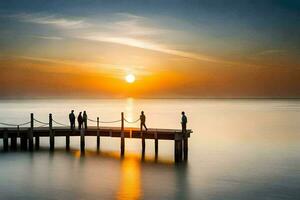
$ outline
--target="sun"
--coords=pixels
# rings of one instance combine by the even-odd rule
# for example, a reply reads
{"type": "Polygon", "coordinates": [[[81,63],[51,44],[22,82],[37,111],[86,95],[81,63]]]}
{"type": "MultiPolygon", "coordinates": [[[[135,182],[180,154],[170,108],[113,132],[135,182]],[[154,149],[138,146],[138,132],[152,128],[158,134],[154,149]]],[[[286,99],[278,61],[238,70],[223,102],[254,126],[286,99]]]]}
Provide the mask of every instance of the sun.
{"type": "Polygon", "coordinates": [[[125,78],[126,82],[131,83],[135,82],[135,78],[136,79],[134,75],[132,74],[127,74],[125,78]]]}

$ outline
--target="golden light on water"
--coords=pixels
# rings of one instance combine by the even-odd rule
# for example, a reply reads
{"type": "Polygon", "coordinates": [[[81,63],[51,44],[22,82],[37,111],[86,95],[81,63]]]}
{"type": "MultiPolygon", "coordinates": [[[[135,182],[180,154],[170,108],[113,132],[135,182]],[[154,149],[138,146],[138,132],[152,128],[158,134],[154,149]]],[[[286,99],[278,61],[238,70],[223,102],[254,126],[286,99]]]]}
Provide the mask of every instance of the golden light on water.
{"type": "Polygon", "coordinates": [[[123,200],[124,199],[140,199],[141,195],[141,184],[140,165],[139,161],[134,159],[135,158],[127,158],[122,162],[121,171],[122,171],[121,178],[121,183],[120,185],[118,194],[117,199],[123,200]]]}
{"type": "Polygon", "coordinates": [[[132,74],[127,74],[125,78],[126,82],[131,83],[135,82],[135,78],[136,79],[134,75],[132,74]]]}

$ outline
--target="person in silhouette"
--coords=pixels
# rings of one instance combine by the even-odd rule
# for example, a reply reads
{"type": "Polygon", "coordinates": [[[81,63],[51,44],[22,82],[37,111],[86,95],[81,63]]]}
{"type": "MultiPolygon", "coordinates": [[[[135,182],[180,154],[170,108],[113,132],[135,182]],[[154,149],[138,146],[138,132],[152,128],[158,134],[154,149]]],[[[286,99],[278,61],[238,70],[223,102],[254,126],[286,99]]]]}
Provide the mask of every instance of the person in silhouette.
{"type": "Polygon", "coordinates": [[[82,112],[80,112],[77,118],[78,124],[78,129],[81,130],[83,121],[82,112]]]}
{"type": "Polygon", "coordinates": [[[143,127],[147,130],[146,131],[148,130],[145,124],[146,118],[145,113],[144,115],[144,111],[141,111],[140,120],[141,123],[140,126],[141,131],[143,127]]]}
{"type": "Polygon", "coordinates": [[[186,128],[187,122],[187,118],[184,111],[180,114],[182,114],[181,122],[182,128],[182,133],[185,134],[186,134],[186,128]]]}
{"type": "Polygon", "coordinates": [[[86,111],[84,111],[83,114],[83,118],[84,128],[87,129],[87,119],[88,119],[86,111]]]}
{"type": "Polygon", "coordinates": [[[71,113],[69,114],[70,126],[71,130],[74,130],[75,128],[75,122],[76,116],[75,118],[74,110],[71,110],[71,113]]]}

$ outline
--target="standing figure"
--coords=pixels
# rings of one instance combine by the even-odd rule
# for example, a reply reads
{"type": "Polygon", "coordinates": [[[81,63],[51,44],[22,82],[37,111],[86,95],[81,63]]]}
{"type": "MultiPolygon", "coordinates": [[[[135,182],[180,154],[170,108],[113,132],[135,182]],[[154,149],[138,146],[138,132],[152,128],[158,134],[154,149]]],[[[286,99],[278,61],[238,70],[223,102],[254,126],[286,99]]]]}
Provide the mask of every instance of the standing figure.
{"type": "Polygon", "coordinates": [[[182,126],[182,133],[185,134],[186,134],[186,128],[187,122],[187,118],[184,111],[180,114],[182,114],[181,122],[182,126]]]}
{"type": "Polygon", "coordinates": [[[144,111],[141,111],[140,120],[141,123],[140,126],[141,131],[143,127],[147,130],[146,131],[148,130],[145,124],[146,118],[145,114],[144,116],[144,111]]]}
{"type": "Polygon", "coordinates": [[[75,121],[76,117],[75,116],[74,111],[73,109],[69,115],[70,125],[71,130],[74,130],[75,128],[75,121]]]}
{"type": "Polygon", "coordinates": [[[81,130],[82,125],[83,121],[82,112],[80,112],[77,118],[78,124],[78,129],[81,130]]]}
{"type": "Polygon", "coordinates": [[[83,118],[84,128],[87,129],[87,119],[88,119],[86,111],[84,111],[83,114],[83,118]]]}

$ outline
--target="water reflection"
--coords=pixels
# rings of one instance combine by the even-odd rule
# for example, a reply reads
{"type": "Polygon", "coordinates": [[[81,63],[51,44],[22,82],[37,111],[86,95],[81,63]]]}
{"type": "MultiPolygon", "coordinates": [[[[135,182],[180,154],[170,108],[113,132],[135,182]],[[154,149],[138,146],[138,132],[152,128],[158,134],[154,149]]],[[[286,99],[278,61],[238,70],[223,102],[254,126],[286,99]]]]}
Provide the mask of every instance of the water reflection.
{"type": "Polygon", "coordinates": [[[121,178],[118,192],[117,197],[117,199],[121,200],[126,199],[140,199],[141,195],[141,169],[140,162],[139,162],[135,159],[133,157],[129,157],[129,158],[123,160],[121,166],[121,178]]]}

